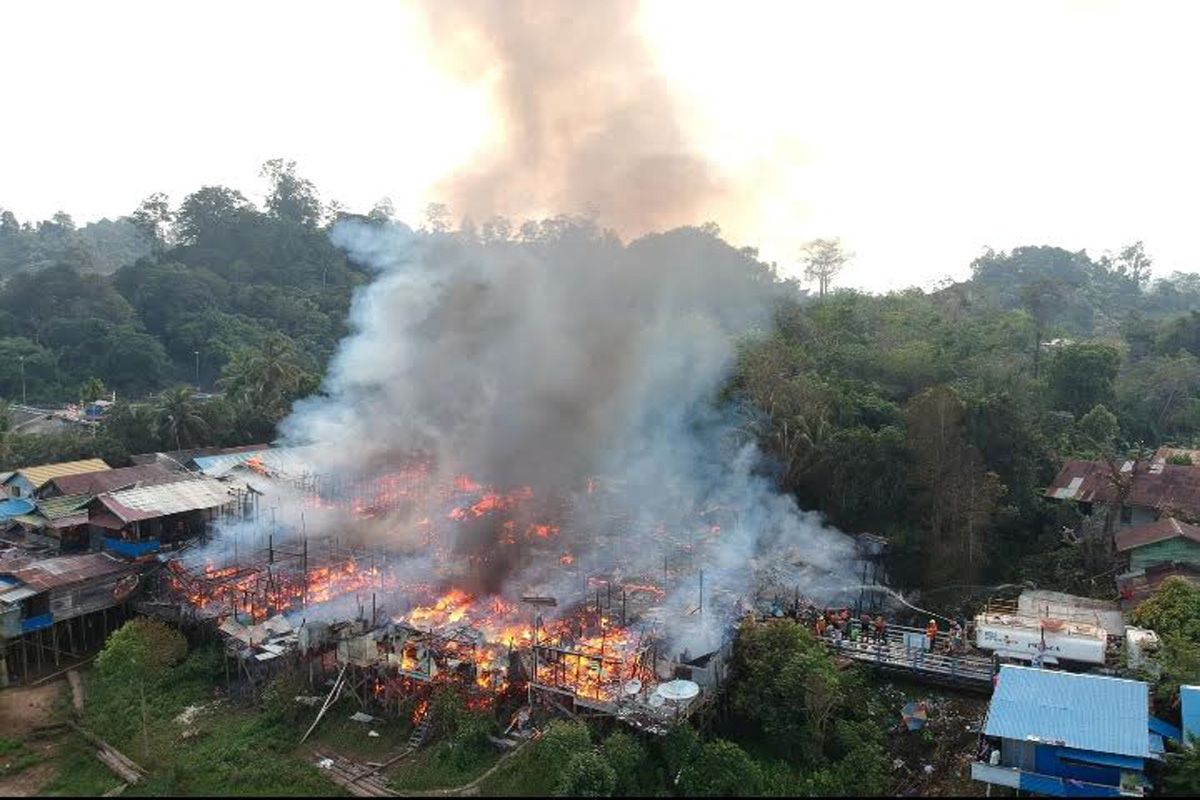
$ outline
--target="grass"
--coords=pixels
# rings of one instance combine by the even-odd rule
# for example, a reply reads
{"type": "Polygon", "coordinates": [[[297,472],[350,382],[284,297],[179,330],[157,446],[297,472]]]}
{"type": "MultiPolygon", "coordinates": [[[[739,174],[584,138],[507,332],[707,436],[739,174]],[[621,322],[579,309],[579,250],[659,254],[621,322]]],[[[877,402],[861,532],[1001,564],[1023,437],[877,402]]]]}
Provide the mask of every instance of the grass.
{"type": "Polygon", "coordinates": [[[540,757],[535,743],[503,764],[479,785],[480,796],[549,796],[553,794],[564,766],[560,763],[548,763],[545,759],[540,757]]]}
{"type": "MultiPolygon", "coordinates": [[[[342,794],[338,787],[327,781],[315,766],[301,759],[297,743],[312,716],[304,709],[305,725],[297,730],[300,716],[236,707],[214,696],[214,687],[221,685],[212,652],[201,649],[156,681],[106,677],[92,669],[84,675],[87,700],[82,725],[146,769],[150,777],[144,782],[126,789],[127,796],[198,795],[225,795],[296,796],[342,794]],[[176,719],[188,706],[203,706],[189,723],[176,719]]],[[[44,792],[55,795],[97,795],[113,787],[119,780],[96,759],[93,747],[77,734],[70,734],[61,744],[57,773],[44,792]]],[[[332,729],[326,735],[346,737],[348,732],[332,729]]],[[[392,742],[399,733],[393,732],[387,741],[392,742]]]]}
{"type": "Polygon", "coordinates": [[[482,751],[471,749],[449,742],[441,742],[418,752],[398,765],[390,776],[390,784],[393,789],[404,791],[415,791],[456,787],[470,782],[490,768],[501,755],[493,750],[482,751]]]}
{"type": "Polygon", "coordinates": [[[41,791],[44,796],[98,796],[115,787],[121,781],[95,757],[95,748],[77,734],[72,734],[59,744],[58,753],[55,758],[56,774],[41,791]]]}
{"type": "MultiPolygon", "coordinates": [[[[406,745],[412,731],[411,723],[407,720],[376,718],[372,723],[358,723],[349,718],[361,708],[351,698],[341,700],[328,711],[308,741],[339,753],[352,754],[359,760],[376,760],[380,757],[394,754],[406,745]],[[380,735],[369,736],[372,731],[380,735]]],[[[297,726],[301,728],[292,741],[297,741],[311,723],[317,712],[317,708],[305,708],[303,713],[295,716],[297,726]]]]}
{"type": "Polygon", "coordinates": [[[43,759],[40,755],[31,751],[20,741],[0,737],[0,777],[5,777],[17,774],[43,759]]]}

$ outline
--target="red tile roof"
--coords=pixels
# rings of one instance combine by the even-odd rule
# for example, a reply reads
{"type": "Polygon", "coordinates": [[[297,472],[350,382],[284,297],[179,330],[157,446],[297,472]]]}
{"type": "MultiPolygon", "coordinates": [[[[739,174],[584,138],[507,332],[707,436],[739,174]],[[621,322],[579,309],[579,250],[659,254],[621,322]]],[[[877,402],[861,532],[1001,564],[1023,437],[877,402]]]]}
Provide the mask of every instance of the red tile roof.
{"type": "Polygon", "coordinates": [[[1200,526],[1182,522],[1170,517],[1153,522],[1121,530],[1115,536],[1116,550],[1120,552],[1178,537],[1183,537],[1200,544],[1200,526]]]}

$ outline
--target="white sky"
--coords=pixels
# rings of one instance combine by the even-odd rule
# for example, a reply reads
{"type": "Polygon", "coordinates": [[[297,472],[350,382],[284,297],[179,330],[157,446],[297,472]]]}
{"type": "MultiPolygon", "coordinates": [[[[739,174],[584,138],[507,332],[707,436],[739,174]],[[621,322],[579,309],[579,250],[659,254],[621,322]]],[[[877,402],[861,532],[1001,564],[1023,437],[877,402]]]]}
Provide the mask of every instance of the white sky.
{"type": "MultiPolygon", "coordinates": [[[[880,290],[962,276],[982,248],[1048,243],[1098,254],[1142,238],[1162,275],[1174,269],[1200,272],[1200,243],[1193,237],[1200,187],[1200,46],[1200,2],[850,2],[646,0],[641,17],[646,36],[683,104],[688,135],[720,166],[757,190],[745,219],[723,226],[735,243],[760,246],[764,257],[791,269],[800,242],[818,236],[841,236],[857,256],[841,283],[880,290]]],[[[0,11],[0,70],[5,86],[0,142],[0,204],[24,219],[48,217],[61,207],[79,222],[128,213],[150,192],[165,191],[176,201],[201,185],[223,183],[260,199],[259,165],[270,157],[292,158],[327,198],[364,211],[385,194],[393,197],[402,218],[415,222],[432,183],[487,145],[493,133],[486,88],[456,84],[435,66],[415,12],[397,2],[179,2],[7,0],[0,11]]]]}

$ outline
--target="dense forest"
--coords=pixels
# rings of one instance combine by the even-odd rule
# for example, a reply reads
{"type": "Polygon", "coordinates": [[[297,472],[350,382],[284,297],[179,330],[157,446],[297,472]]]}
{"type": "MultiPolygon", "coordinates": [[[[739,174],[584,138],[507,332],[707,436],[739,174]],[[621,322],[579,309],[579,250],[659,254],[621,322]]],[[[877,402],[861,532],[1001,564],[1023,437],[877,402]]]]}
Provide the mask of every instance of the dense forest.
{"type": "MultiPolygon", "coordinates": [[[[1139,243],[1100,258],[1041,245],[983,254],[972,264],[971,278],[928,293],[915,289],[878,296],[836,288],[820,298],[776,277],[774,327],[741,338],[737,368],[724,393],[776,467],[781,486],[845,531],[881,533],[892,541],[891,572],[899,586],[926,589],[1018,579],[1091,594],[1110,592],[1104,559],[1060,538],[1072,512],[1039,496],[1062,460],[1198,441],[1200,423],[1200,275],[1176,273],[1152,278],[1150,258],[1139,243]]],[[[161,194],[148,198],[126,218],[76,229],[66,213],[36,224],[0,214],[0,395],[15,403],[83,402],[115,392],[118,400],[98,432],[56,436],[15,436],[4,422],[3,467],[98,453],[118,464],[132,452],[269,440],[294,399],[318,391],[319,377],[343,335],[354,290],[370,281],[370,273],[331,244],[328,230],[347,216],[379,225],[398,224],[387,200],[361,216],[321,202],[315,185],[296,174],[294,163],[277,160],[265,164],[266,202],[261,210],[232,188],[205,186],[174,205],[161,194]],[[217,396],[196,396],[195,385],[217,396]]],[[[453,225],[447,208],[435,204],[418,226],[422,234],[513,247],[535,247],[568,237],[610,247],[613,237],[587,220],[564,217],[518,224],[499,218],[453,225]]],[[[728,248],[712,223],[679,231],[654,243],[684,259],[698,246],[728,248]]],[[[756,274],[777,274],[748,248],[734,254],[756,274]]]]}

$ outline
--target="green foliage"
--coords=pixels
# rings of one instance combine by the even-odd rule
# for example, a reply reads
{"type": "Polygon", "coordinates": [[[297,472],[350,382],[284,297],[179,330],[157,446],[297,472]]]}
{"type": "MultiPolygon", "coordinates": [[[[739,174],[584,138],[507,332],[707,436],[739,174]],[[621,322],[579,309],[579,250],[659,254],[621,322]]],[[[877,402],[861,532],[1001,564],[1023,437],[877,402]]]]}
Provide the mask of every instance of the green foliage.
{"type": "Polygon", "coordinates": [[[1165,579],[1152,596],[1140,604],[1129,617],[1135,625],[1154,630],[1161,636],[1177,636],[1194,642],[1200,640],[1200,587],[1181,577],[1173,576],[1165,579]]]}
{"type": "Polygon", "coordinates": [[[639,778],[647,758],[647,752],[635,738],[623,731],[617,730],[605,738],[601,745],[601,753],[611,767],[616,779],[612,793],[618,796],[639,796],[640,792],[639,778]]]}
{"type": "Polygon", "coordinates": [[[1096,457],[1111,456],[1115,454],[1120,429],[1117,417],[1102,405],[1096,405],[1078,421],[1077,429],[1085,445],[1084,451],[1096,457]]]}
{"type": "Polygon", "coordinates": [[[1200,741],[1193,740],[1191,749],[1184,749],[1182,753],[1169,755],[1164,777],[1165,794],[1169,796],[1195,796],[1200,795],[1200,741]]]}
{"type": "Polygon", "coordinates": [[[404,761],[402,767],[390,777],[390,786],[399,791],[419,791],[460,786],[474,780],[494,764],[498,756],[490,746],[482,750],[465,752],[450,742],[441,742],[422,748],[412,757],[404,761]]]}
{"type": "Polygon", "coordinates": [[[661,753],[667,769],[669,779],[673,783],[684,767],[696,757],[700,750],[701,744],[699,736],[695,729],[686,723],[681,723],[673,726],[664,738],[661,747],[661,753]]]}
{"type": "Polygon", "coordinates": [[[589,750],[591,746],[590,733],[586,725],[580,722],[571,722],[556,719],[537,743],[538,756],[548,763],[565,763],[572,755],[589,750]]]}
{"type": "Polygon", "coordinates": [[[1114,406],[1116,401],[1116,381],[1120,364],[1120,352],[1109,344],[1092,343],[1070,344],[1060,348],[1050,361],[1047,372],[1047,386],[1053,408],[1070,411],[1079,416],[1098,405],[1114,406]]]}
{"type": "Polygon", "coordinates": [[[555,796],[612,797],[617,780],[617,776],[613,768],[604,757],[593,751],[585,751],[573,754],[563,770],[555,791],[555,796]]]}
{"type": "Polygon", "coordinates": [[[740,629],[734,650],[733,667],[738,678],[730,687],[730,706],[767,745],[784,758],[814,760],[822,748],[825,728],[831,723],[845,699],[840,675],[827,651],[805,628],[791,624],[746,624],[740,629]]]}
{"type": "Polygon", "coordinates": [[[706,797],[732,797],[762,793],[764,781],[761,769],[742,748],[735,743],[723,740],[717,740],[703,745],[697,757],[685,766],[680,776],[679,787],[683,795],[706,797]]]}
{"type": "Polygon", "coordinates": [[[14,739],[0,738],[0,777],[5,777],[16,774],[41,761],[43,757],[28,748],[23,742],[14,739]]]}
{"type": "Polygon", "coordinates": [[[179,663],[187,655],[187,642],[180,633],[161,622],[149,618],[139,617],[126,623],[119,629],[110,635],[96,660],[96,668],[101,677],[107,680],[118,681],[160,680],[169,668],[179,663]]]}

